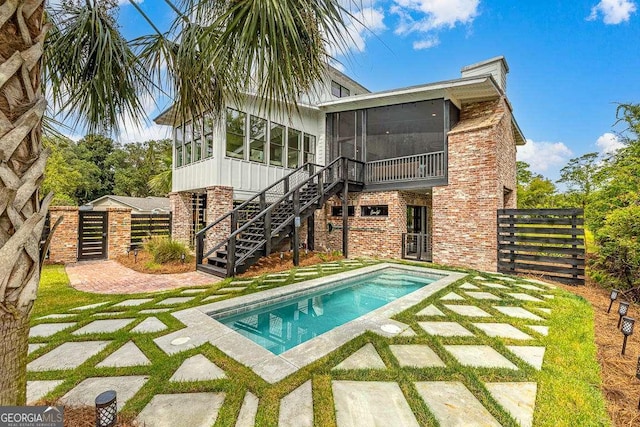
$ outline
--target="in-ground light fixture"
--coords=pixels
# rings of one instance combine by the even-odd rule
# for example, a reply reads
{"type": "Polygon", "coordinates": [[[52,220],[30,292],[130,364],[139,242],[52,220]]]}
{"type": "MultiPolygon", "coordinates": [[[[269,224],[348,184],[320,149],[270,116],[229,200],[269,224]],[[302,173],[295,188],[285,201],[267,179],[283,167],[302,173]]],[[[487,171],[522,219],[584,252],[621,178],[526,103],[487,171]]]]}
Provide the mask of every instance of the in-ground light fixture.
{"type": "Polygon", "coordinates": [[[610,303],[607,313],[610,313],[610,311],[614,302],[617,298],[619,294],[620,291],[616,289],[612,289],[610,295],[610,303]]]}
{"type": "Polygon", "coordinates": [[[109,427],[116,426],[117,418],[117,403],[116,392],[113,390],[108,390],[97,396],[95,400],[96,412],[96,427],[109,427]]]}
{"type": "Polygon", "coordinates": [[[625,316],[622,319],[622,326],[621,330],[624,335],[622,351],[621,354],[624,355],[625,353],[627,340],[629,336],[633,334],[633,329],[635,321],[635,319],[625,316]]]}
{"type": "Polygon", "coordinates": [[[619,319],[617,327],[620,328],[621,322],[623,317],[627,314],[629,306],[629,302],[621,301],[618,309],[619,319]]]}

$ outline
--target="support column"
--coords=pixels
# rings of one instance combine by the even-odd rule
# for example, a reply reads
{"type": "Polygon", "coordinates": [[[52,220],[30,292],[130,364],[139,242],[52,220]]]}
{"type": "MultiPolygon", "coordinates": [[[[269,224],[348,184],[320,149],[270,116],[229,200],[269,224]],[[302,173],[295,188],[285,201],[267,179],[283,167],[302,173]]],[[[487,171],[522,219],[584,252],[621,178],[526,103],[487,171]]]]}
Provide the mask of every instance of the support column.
{"type": "Polygon", "coordinates": [[[177,192],[169,194],[171,211],[172,211],[172,218],[171,233],[172,239],[180,242],[186,245],[190,245],[194,242],[190,242],[190,231],[193,225],[192,198],[192,193],[188,192],[177,192]]]}
{"type": "Polygon", "coordinates": [[[78,207],[54,206],[49,208],[50,220],[51,225],[55,224],[59,217],[64,217],[62,221],[57,228],[53,237],[49,249],[49,261],[54,262],[71,263],[77,261],[78,241],[78,234],[79,220],[78,207]]]}
{"type": "Polygon", "coordinates": [[[121,255],[126,255],[128,248],[130,248],[131,240],[131,208],[115,207],[109,207],[106,209],[108,216],[108,228],[107,232],[108,252],[108,259],[114,259],[121,255]]]}
{"type": "MultiPolygon", "coordinates": [[[[233,210],[233,187],[217,186],[206,188],[207,198],[206,224],[210,224],[222,216],[233,210]]],[[[212,228],[205,237],[205,249],[210,249],[229,236],[231,228],[231,219],[227,218],[212,228]]]]}
{"type": "Polygon", "coordinates": [[[348,259],[348,180],[345,176],[344,185],[342,193],[342,252],[344,257],[348,259]]]}
{"type": "Polygon", "coordinates": [[[293,194],[293,210],[294,216],[293,239],[292,245],[293,247],[293,265],[298,267],[299,263],[299,258],[300,236],[300,195],[297,189],[293,194]]]}
{"type": "Polygon", "coordinates": [[[315,249],[315,213],[312,213],[307,219],[307,247],[309,251],[314,251],[315,249]]]}

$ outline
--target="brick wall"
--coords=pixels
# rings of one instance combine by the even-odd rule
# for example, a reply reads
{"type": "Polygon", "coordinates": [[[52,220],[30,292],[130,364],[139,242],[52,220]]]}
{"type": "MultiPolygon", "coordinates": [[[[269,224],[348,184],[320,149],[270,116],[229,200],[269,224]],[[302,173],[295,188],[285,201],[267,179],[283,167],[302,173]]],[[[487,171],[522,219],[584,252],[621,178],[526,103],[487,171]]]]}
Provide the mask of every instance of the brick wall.
{"type": "Polygon", "coordinates": [[[110,207],[105,210],[108,212],[107,225],[108,259],[114,259],[121,255],[125,255],[130,247],[131,241],[131,208],[110,207]]]}
{"type": "MultiPolygon", "coordinates": [[[[207,195],[207,200],[206,223],[209,224],[233,209],[233,187],[215,186],[206,189],[207,195]]],[[[229,217],[212,228],[207,234],[205,246],[206,251],[219,243],[230,234],[230,227],[231,223],[229,217]]]]}
{"type": "MultiPolygon", "coordinates": [[[[364,256],[386,258],[400,258],[402,251],[402,235],[407,229],[407,218],[406,211],[407,205],[430,206],[431,202],[429,195],[408,192],[392,191],[378,192],[350,193],[349,198],[349,205],[354,206],[355,215],[348,218],[348,249],[350,257],[364,256]],[[388,216],[362,216],[361,207],[368,205],[388,205],[388,216]]],[[[341,206],[341,200],[336,196],[327,202],[322,209],[316,210],[316,220],[315,241],[316,249],[325,251],[342,250],[342,217],[331,217],[331,206],[341,206]],[[329,231],[329,223],[333,225],[333,231],[329,231]]]]}
{"type": "Polygon", "coordinates": [[[172,215],[172,220],[171,233],[172,239],[187,245],[193,244],[190,240],[190,233],[193,223],[192,200],[192,193],[188,192],[177,192],[169,194],[170,204],[172,215]]]}
{"type": "MultiPolygon", "coordinates": [[[[458,125],[448,135],[448,186],[433,188],[433,246],[434,262],[443,264],[495,271],[497,267],[496,242],[496,210],[503,207],[504,188],[515,190],[515,144],[511,127],[511,113],[504,99],[471,104],[463,107],[458,125]]],[[[515,195],[509,203],[515,205],[515,195]]]]}
{"type": "Polygon", "coordinates": [[[78,224],[79,216],[77,207],[72,207],[54,206],[49,208],[51,227],[55,224],[59,217],[65,217],[56,229],[51,241],[49,249],[49,261],[67,263],[77,261],[78,241],[78,224]]]}

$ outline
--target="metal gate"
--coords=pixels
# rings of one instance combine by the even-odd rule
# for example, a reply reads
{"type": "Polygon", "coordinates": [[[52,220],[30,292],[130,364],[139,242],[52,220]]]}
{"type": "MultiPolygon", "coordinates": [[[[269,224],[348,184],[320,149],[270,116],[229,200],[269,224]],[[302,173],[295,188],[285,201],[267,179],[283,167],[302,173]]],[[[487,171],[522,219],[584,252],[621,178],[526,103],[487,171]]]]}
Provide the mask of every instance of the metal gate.
{"type": "Polygon", "coordinates": [[[79,231],[78,260],[95,260],[107,258],[107,212],[89,211],[79,211],[79,231]]]}

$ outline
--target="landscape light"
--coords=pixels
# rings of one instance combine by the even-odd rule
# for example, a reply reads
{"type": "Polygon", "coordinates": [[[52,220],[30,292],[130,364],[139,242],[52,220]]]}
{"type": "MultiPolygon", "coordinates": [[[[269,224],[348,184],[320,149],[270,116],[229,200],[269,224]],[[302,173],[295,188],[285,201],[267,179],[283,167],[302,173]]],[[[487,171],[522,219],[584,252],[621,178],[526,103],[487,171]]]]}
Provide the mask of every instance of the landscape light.
{"type": "Polygon", "coordinates": [[[619,317],[617,328],[621,328],[620,327],[623,316],[626,316],[629,306],[629,302],[621,301],[620,304],[618,311],[619,317]]]}
{"type": "Polygon", "coordinates": [[[136,249],[138,248],[134,249],[134,263],[137,263],[138,249],[136,249]]]}
{"type": "Polygon", "coordinates": [[[181,255],[181,261],[184,265],[185,261],[185,255],[183,252],[181,255]]]}
{"type": "Polygon", "coordinates": [[[116,425],[117,419],[117,407],[116,392],[113,390],[108,390],[97,396],[95,400],[96,412],[96,427],[111,427],[116,425]]]}
{"type": "Polygon", "coordinates": [[[613,303],[617,298],[619,294],[619,290],[616,289],[612,289],[610,295],[610,303],[607,313],[610,313],[611,308],[613,303]]]}
{"type": "Polygon", "coordinates": [[[635,321],[635,319],[626,316],[622,318],[622,332],[624,335],[623,345],[621,354],[624,355],[625,353],[627,340],[628,336],[629,336],[633,334],[633,329],[635,321]]]}

